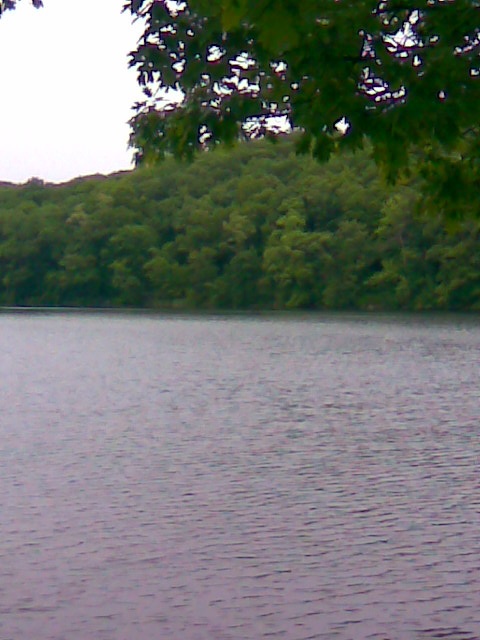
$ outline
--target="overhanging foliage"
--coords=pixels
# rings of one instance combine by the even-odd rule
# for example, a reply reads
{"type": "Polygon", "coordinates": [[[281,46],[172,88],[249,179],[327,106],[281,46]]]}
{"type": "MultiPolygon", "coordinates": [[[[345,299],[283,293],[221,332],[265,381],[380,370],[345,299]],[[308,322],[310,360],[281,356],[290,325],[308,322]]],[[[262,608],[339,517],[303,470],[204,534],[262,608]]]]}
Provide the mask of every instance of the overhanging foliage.
{"type": "Polygon", "coordinates": [[[388,0],[384,1],[302,0],[191,0],[187,3],[168,0],[130,0],[125,7],[145,22],[144,34],[131,58],[145,92],[145,100],[137,105],[133,141],[138,150],[138,159],[155,160],[169,151],[179,157],[191,157],[197,149],[243,138],[277,134],[287,123],[303,132],[297,148],[325,160],[336,146],[359,147],[367,136],[373,143],[375,157],[392,177],[409,163],[410,152],[414,147],[432,181],[437,172],[430,164],[439,158],[452,167],[462,192],[478,186],[480,99],[480,3],[476,0],[388,0]]]}

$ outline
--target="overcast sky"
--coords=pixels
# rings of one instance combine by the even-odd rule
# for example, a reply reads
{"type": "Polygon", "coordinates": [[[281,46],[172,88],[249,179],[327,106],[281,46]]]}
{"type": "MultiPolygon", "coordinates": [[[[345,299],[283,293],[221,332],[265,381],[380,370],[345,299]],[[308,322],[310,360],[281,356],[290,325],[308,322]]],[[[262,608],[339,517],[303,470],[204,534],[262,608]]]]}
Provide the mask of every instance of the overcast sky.
{"type": "Polygon", "coordinates": [[[27,0],[22,0],[15,11],[5,13],[0,20],[0,180],[23,182],[35,176],[55,183],[91,173],[107,173],[131,167],[132,150],[128,148],[129,129],[127,122],[132,115],[131,106],[141,95],[137,85],[135,72],[128,69],[127,53],[134,47],[140,31],[140,25],[132,25],[130,14],[121,14],[123,0],[44,0],[44,8],[35,10],[27,0]]]}

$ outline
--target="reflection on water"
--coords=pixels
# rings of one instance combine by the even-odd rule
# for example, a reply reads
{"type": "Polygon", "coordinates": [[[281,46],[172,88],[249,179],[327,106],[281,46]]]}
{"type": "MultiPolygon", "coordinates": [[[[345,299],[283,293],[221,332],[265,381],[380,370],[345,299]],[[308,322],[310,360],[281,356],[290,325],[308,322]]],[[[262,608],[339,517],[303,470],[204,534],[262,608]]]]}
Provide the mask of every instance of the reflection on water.
{"type": "Polygon", "coordinates": [[[480,639],[480,549],[479,398],[480,326],[473,321],[351,316],[189,318],[148,315],[0,314],[0,335],[2,391],[0,409],[0,639],[5,640],[152,640],[338,639],[421,640],[444,638],[480,639]]]}

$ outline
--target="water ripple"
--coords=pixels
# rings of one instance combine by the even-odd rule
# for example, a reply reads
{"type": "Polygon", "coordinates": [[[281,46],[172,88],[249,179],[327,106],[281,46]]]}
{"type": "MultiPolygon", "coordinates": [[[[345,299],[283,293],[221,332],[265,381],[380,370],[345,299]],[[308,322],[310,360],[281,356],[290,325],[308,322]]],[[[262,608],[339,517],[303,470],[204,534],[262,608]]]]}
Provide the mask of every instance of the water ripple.
{"type": "Polygon", "coordinates": [[[7,640],[115,639],[230,640],[281,638],[288,640],[480,640],[480,517],[478,364],[480,360],[480,329],[474,321],[314,316],[292,320],[277,318],[175,318],[155,315],[0,315],[3,391],[0,402],[0,481],[2,486],[0,532],[0,638],[7,640]]]}

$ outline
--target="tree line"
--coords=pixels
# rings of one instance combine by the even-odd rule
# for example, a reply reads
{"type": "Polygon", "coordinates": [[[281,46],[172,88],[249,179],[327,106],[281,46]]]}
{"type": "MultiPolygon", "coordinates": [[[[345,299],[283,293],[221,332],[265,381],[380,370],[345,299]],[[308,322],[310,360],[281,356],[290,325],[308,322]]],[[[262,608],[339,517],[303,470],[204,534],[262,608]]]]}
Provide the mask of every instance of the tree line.
{"type": "Polygon", "coordinates": [[[240,145],[233,149],[202,153],[190,165],[170,159],[154,167],[145,167],[104,178],[79,179],[63,185],[46,185],[34,179],[21,186],[0,186],[0,305],[238,309],[478,310],[480,306],[480,257],[478,250],[480,219],[467,216],[446,226],[445,217],[422,213],[418,206],[420,189],[414,180],[388,187],[366,151],[348,152],[333,156],[328,163],[320,165],[308,156],[296,156],[292,139],[271,143],[264,141],[240,145]]]}

